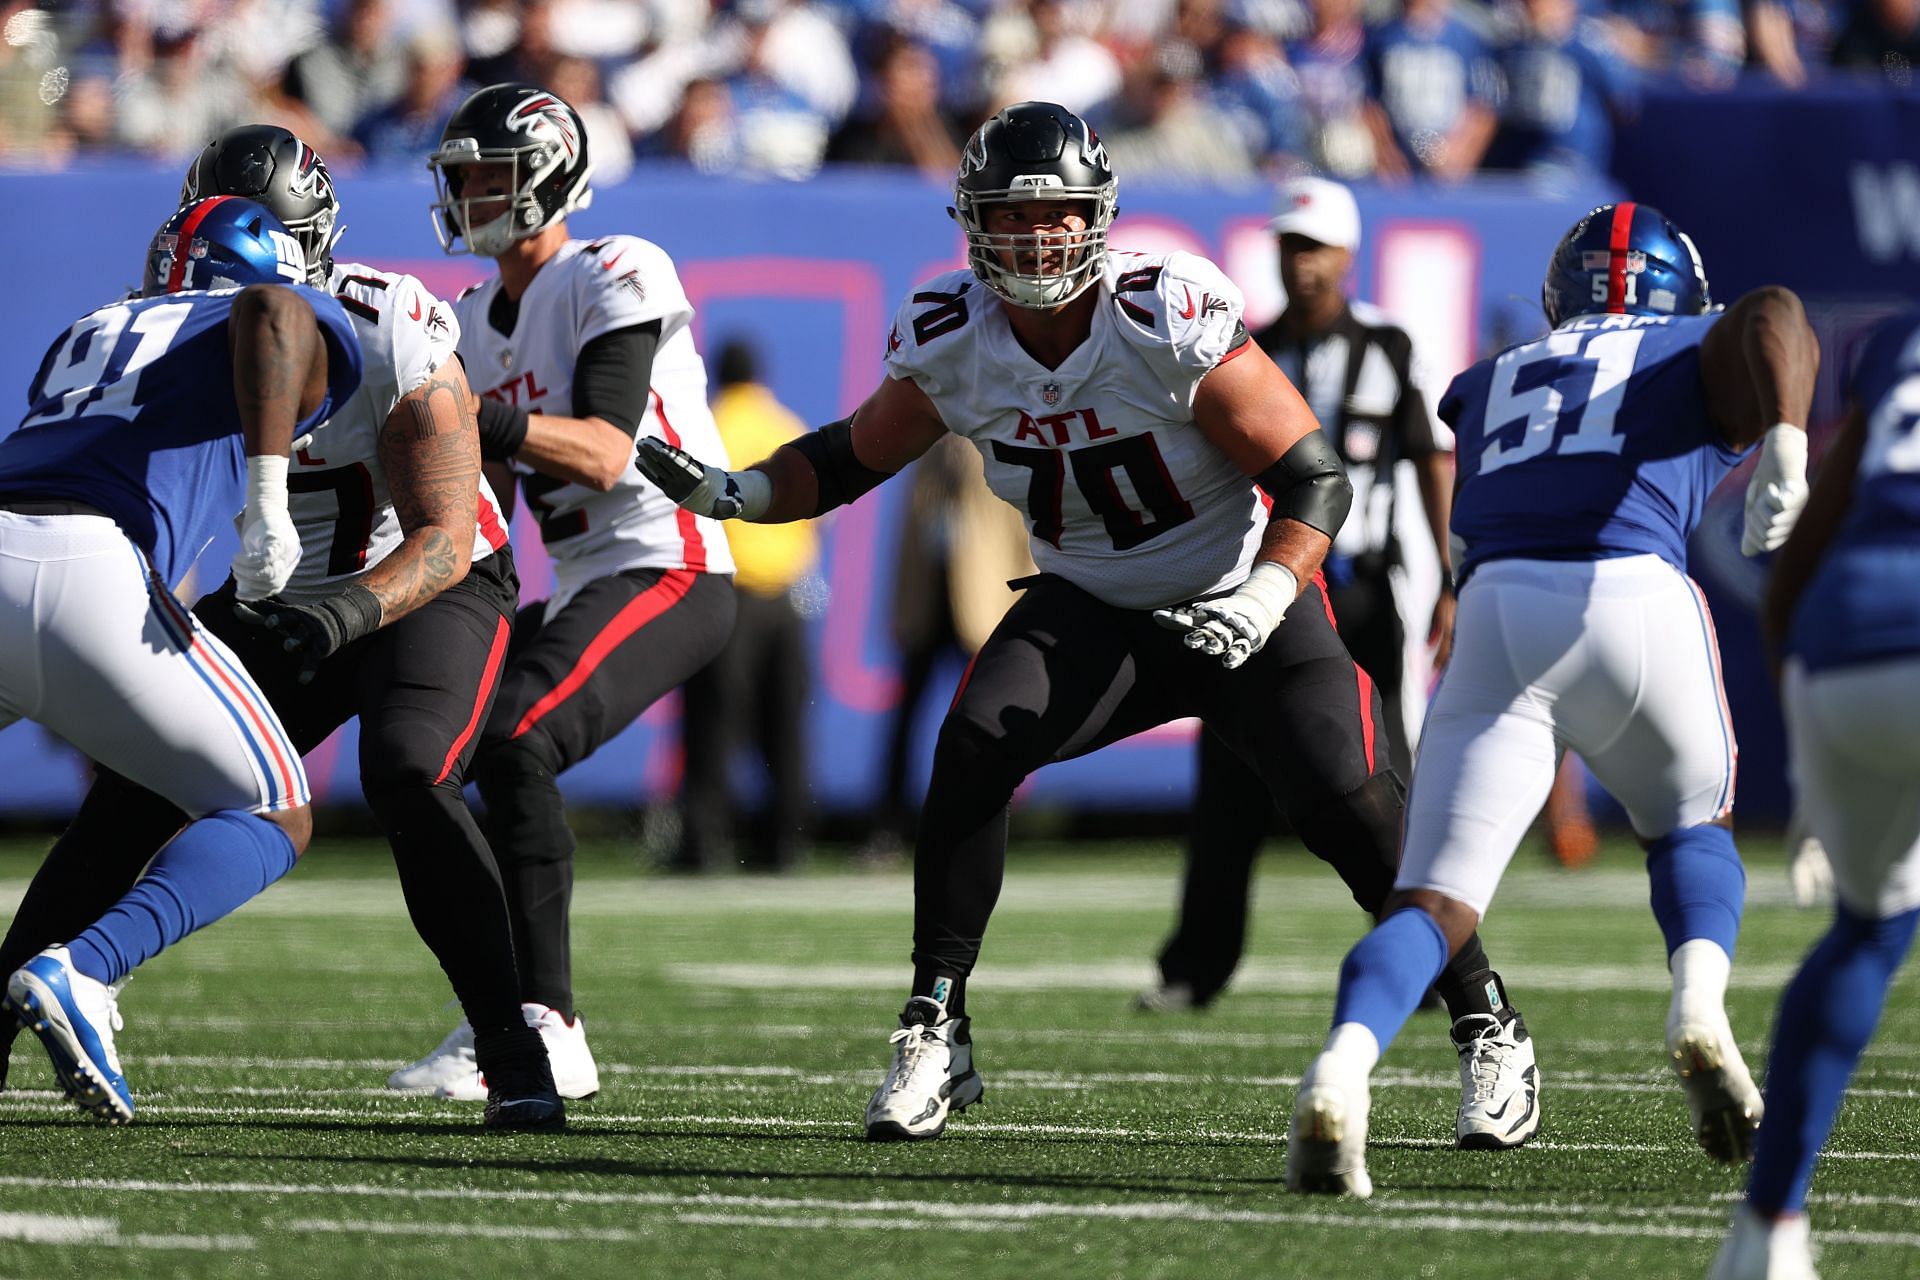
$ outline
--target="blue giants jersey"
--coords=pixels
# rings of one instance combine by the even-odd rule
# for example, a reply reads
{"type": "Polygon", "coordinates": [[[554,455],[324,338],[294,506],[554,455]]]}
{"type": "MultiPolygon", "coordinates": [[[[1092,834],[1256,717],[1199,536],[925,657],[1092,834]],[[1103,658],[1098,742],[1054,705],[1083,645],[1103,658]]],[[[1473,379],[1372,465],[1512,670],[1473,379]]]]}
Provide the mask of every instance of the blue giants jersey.
{"type": "MultiPolygon", "coordinates": [[[[100,308],[73,324],[49,349],[28,392],[29,410],[16,431],[0,441],[0,495],[62,499],[86,504],[113,518],[168,584],[176,583],[220,527],[241,511],[245,501],[245,463],[226,321],[240,290],[139,297],[100,308]]],[[[312,306],[328,345],[328,398],[299,428],[304,433],[352,396],[361,381],[361,355],[347,316],[334,298],[305,286],[295,287],[312,306]]]]}
{"type": "Polygon", "coordinates": [[[1850,400],[1865,417],[1866,436],[1847,515],[1798,605],[1787,648],[1811,670],[1920,653],[1920,311],[1908,311],[1879,326],[1865,348],[1850,386],[1850,400]]]}
{"type": "Polygon", "coordinates": [[[1637,554],[1656,554],[1684,572],[1686,540],[1702,516],[1707,496],[1744,455],[1722,443],[1708,416],[1699,368],[1698,347],[1717,316],[1588,315],[1572,319],[1550,335],[1482,361],[1457,377],[1442,398],[1439,414],[1456,432],[1457,481],[1451,528],[1466,545],[1457,567],[1462,582],[1477,564],[1497,558],[1594,559],[1637,554]]]}

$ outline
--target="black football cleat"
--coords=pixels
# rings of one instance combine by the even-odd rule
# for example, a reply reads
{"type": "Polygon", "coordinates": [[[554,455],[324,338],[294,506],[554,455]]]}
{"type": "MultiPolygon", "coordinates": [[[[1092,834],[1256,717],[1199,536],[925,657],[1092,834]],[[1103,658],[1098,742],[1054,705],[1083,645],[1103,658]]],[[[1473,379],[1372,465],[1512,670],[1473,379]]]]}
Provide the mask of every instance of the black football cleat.
{"type": "Polygon", "coordinates": [[[484,1113],[484,1125],[489,1130],[525,1132],[560,1132],[566,1128],[565,1104],[557,1091],[547,1062],[542,1058],[535,1065],[496,1070],[489,1075],[489,1087],[484,1113]]]}

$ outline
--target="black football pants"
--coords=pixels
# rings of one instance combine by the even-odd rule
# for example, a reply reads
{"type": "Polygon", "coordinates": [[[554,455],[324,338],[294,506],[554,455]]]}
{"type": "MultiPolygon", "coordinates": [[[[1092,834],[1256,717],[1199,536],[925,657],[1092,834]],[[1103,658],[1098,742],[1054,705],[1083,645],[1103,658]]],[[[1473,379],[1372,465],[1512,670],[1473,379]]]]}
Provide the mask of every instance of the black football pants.
{"type": "MultiPolygon", "coordinates": [[[[298,751],[305,755],[355,714],[360,718],[359,753],[363,793],[390,840],[407,906],[417,931],[439,961],[476,1032],[477,1048],[533,1053],[521,1014],[505,899],[497,866],[461,792],[503,669],[517,584],[510,553],[504,549],[475,565],[461,583],[404,617],[330,656],[307,685],[298,683],[298,662],[284,653],[281,637],[238,620],[232,581],[194,605],[195,616],[234,650],[276,711],[298,751]]],[[[104,769],[28,889],[0,951],[7,973],[41,949],[83,931],[133,885],[149,860],[184,825],[184,815],[162,798],[104,769]]]]}
{"type": "MultiPolygon", "coordinates": [[[[1225,987],[1242,958],[1252,899],[1253,867],[1259,850],[1276,826],[1272,797],[1260,777],[1214,734],[1208,733],[1198,742],[1195,802],[1191,812],[1178,924],[1160,952],[1159,965],[1164,981],[1189,985],[1197,1003],[1207,1003],[1225,987]]],[[[1369,674],[1382,703],[1377,740],[1386,744],[1396,775],[1410,778],[1411,763],[1401,710],[1405,634],[1386,575],[1357,579],[1329,593],[1340,637],[1358,666],[1369,674]]]]}
{"type": "Polygon", "coordinates": [[[1311,851],[1335,868],[1363,910],[1376,912],[1392,890],[1405,794],[1379,736],[1380,701],[1336,635],[1320,584],[1310,583],[1261,651],[1235,671],[1185,647],[1180,636],[1157,625],[1148,612],[1115,608],[1052,575],[1040,575],[1005,617],[975,659],[941,731],[915,852],[915,994],[928,994],[939,977],[951,981],[950,1012],[964,1013],[964,981],[974,964],[1003,879],[1008,803],[1023,778],[1046,763],[1072,758],[1171,720],[1195,715],[1259,776],[1311,851]]]}
{"type": "Polygon", "coordinates": [[[652,704],[715,658],[733,627],[736,604],[730,575],[653,568],[623,571],[592,581],[551,614],[547,601],[528,606],[515,620],[505,675],[470,773],[486,806],[489,835],[505,881],[522,1000],[548,1005],[572,1016],[569,921],[575,843],[556,778],[626,728],[652,704]]]}

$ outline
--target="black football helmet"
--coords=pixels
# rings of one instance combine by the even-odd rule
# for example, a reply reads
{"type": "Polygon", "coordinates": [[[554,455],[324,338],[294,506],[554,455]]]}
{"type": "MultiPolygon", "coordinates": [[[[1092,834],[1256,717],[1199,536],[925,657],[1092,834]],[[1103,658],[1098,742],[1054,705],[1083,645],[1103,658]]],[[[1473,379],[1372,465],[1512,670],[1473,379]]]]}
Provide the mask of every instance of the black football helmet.
{"type": "Polygon", "coordinates": [[[303,249],[307,266],[307,284],[326,289],[332,266],[332,250],[344,228],[338,219],[339,208],[331,176],[321,156],[293,133],[276,125],[252,124],[232,128],[208,144],[189,166],[180,192],[179,205],[215,195],[239,196],[265,206],[291,233],[303,249]]]}
{"type": "Polygon", "coordinates": [[[1079,295],[1099,278],[1105,255],[1107,233],[1117,212],[1117,184],[1103,144],[1085,120],[1056,103],[1026,102],[1006,107],[975,131],[962,156],[954,188],[955,203],[948,213],[966,229],[971,269],[986,286],[1011,303],[1030,308],[1054,308],[1079,295]],[[1029,200],[1079,201],[1090,206],[1087,229],[1076,236],[1063,256],[1060,236],[990,233],[985,220],[992,204],[1029,200]]]}
{"type": "Polygon", "coordinates": [[[435,231],[445,252],[499,256],[515,241],[529,237],[590,204],[590,165],[585,128],[577,112],[555,94],[526,84],[499,84],[482,89],[467,98],[453,114],[429,163],[436,176],[439,197],[433,205],[435,231]],[[463,198],[463,166],[486,162],[512,164],[510,196],[463,198]],[[506,201],[505,211],[475,226],[470,206],[492,200],[506,201]]]}

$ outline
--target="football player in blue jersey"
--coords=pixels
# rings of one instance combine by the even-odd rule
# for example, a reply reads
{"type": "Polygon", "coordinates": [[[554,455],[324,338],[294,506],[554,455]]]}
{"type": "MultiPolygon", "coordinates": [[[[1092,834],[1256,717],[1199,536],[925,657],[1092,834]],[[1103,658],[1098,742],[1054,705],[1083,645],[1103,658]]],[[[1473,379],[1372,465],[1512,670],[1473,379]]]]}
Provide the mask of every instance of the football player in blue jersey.
{"type": "Polygon", "coordinates": [[[167,797],[192,820],[122,899],[76,938],[45,950],[7,977],[4,1006],[45,1044],[65,1093],[84,1110],[117,1124],[131,1120],[135,1106],[115,1051],[116,987],[138,964],[254,897],[290,869],[312,832],[305,775],[276,715],[238,659],[178,604],[170,590],[221,526],[243,510],[242,549],[233,566],[243,598],[260,601],[280,589],[297,566],[299,539],[288,513],[286,479],[292,442],[354,394],[361,380],[361,353],[341,304],[304,284],[305,258],[288,229],[258,204],[222,196],[180,209],[151,240],[142,296],[89,312],[51,345],[29,390],[29,413],[0,445],[0,725],[31,718],[104,765],[167,797]]]}
{"type": "Polygon", "coordinates": [[[1673,992],[1666,1030],[1667,1057],[1682,1081],[1698,1142],[1716,1159],[1734,1163],[1749,1156],[1762,1105],[1729,1026],[1723,1003],[1744,896],[1744,873],[1730,831],[1735,749],[1706,602],[1685,572],[1685,544],[1711,492],[1755,444],[1764,442],[1747,497],[1747,553],[1779,547],[1806,498],[1804,432],[1820,351],[1797,296],[1781,288],[1758,289],[1717,313],[1694,244],[1654,208],[1624,202],[1593,210],[1556,247],[1542,294],[1552,333],[1481,362],[1455,379],[1439,409],[1456,433],[1458,466],[1451,523],[1459,588],[1454,654],[1430,706],[1409,797],[1403,861],[1380,923],[1344,960],[1330,1039],[1301,1082],[1288,1145],[1287,1182],[1292,1190],[1369,1195],[1364,1156],[1371,1069],[1453,951],[1477,926],[1518,843],[1548,794],[1561,753],[1574,749],[1625,809],[1647,853],[1653,909],[1666,940],[1673,992]]]}
{"type": "Polygon", "coordinates": [[[1830,857],[1837,900],[1833,925],[1804,961],[1780,1002],[1767,1078],[1767,1119],[1760,1132],[1747,1194],[1711,1273],[1714,1280],[1792,1280],[1814,1276],[1804,1207],[1814,1163],[1830,1131],[1856,1063],[1876,1029],[1890,985],[1920,928],[1920,310],[1887,321],[1867,344],[1850,386],[1851,412],[1822,467],[1803,518],[1775,562],[1761,622],[1771,650],[1785,658],[1784,701],[1800,808],[1830,857]]]}

